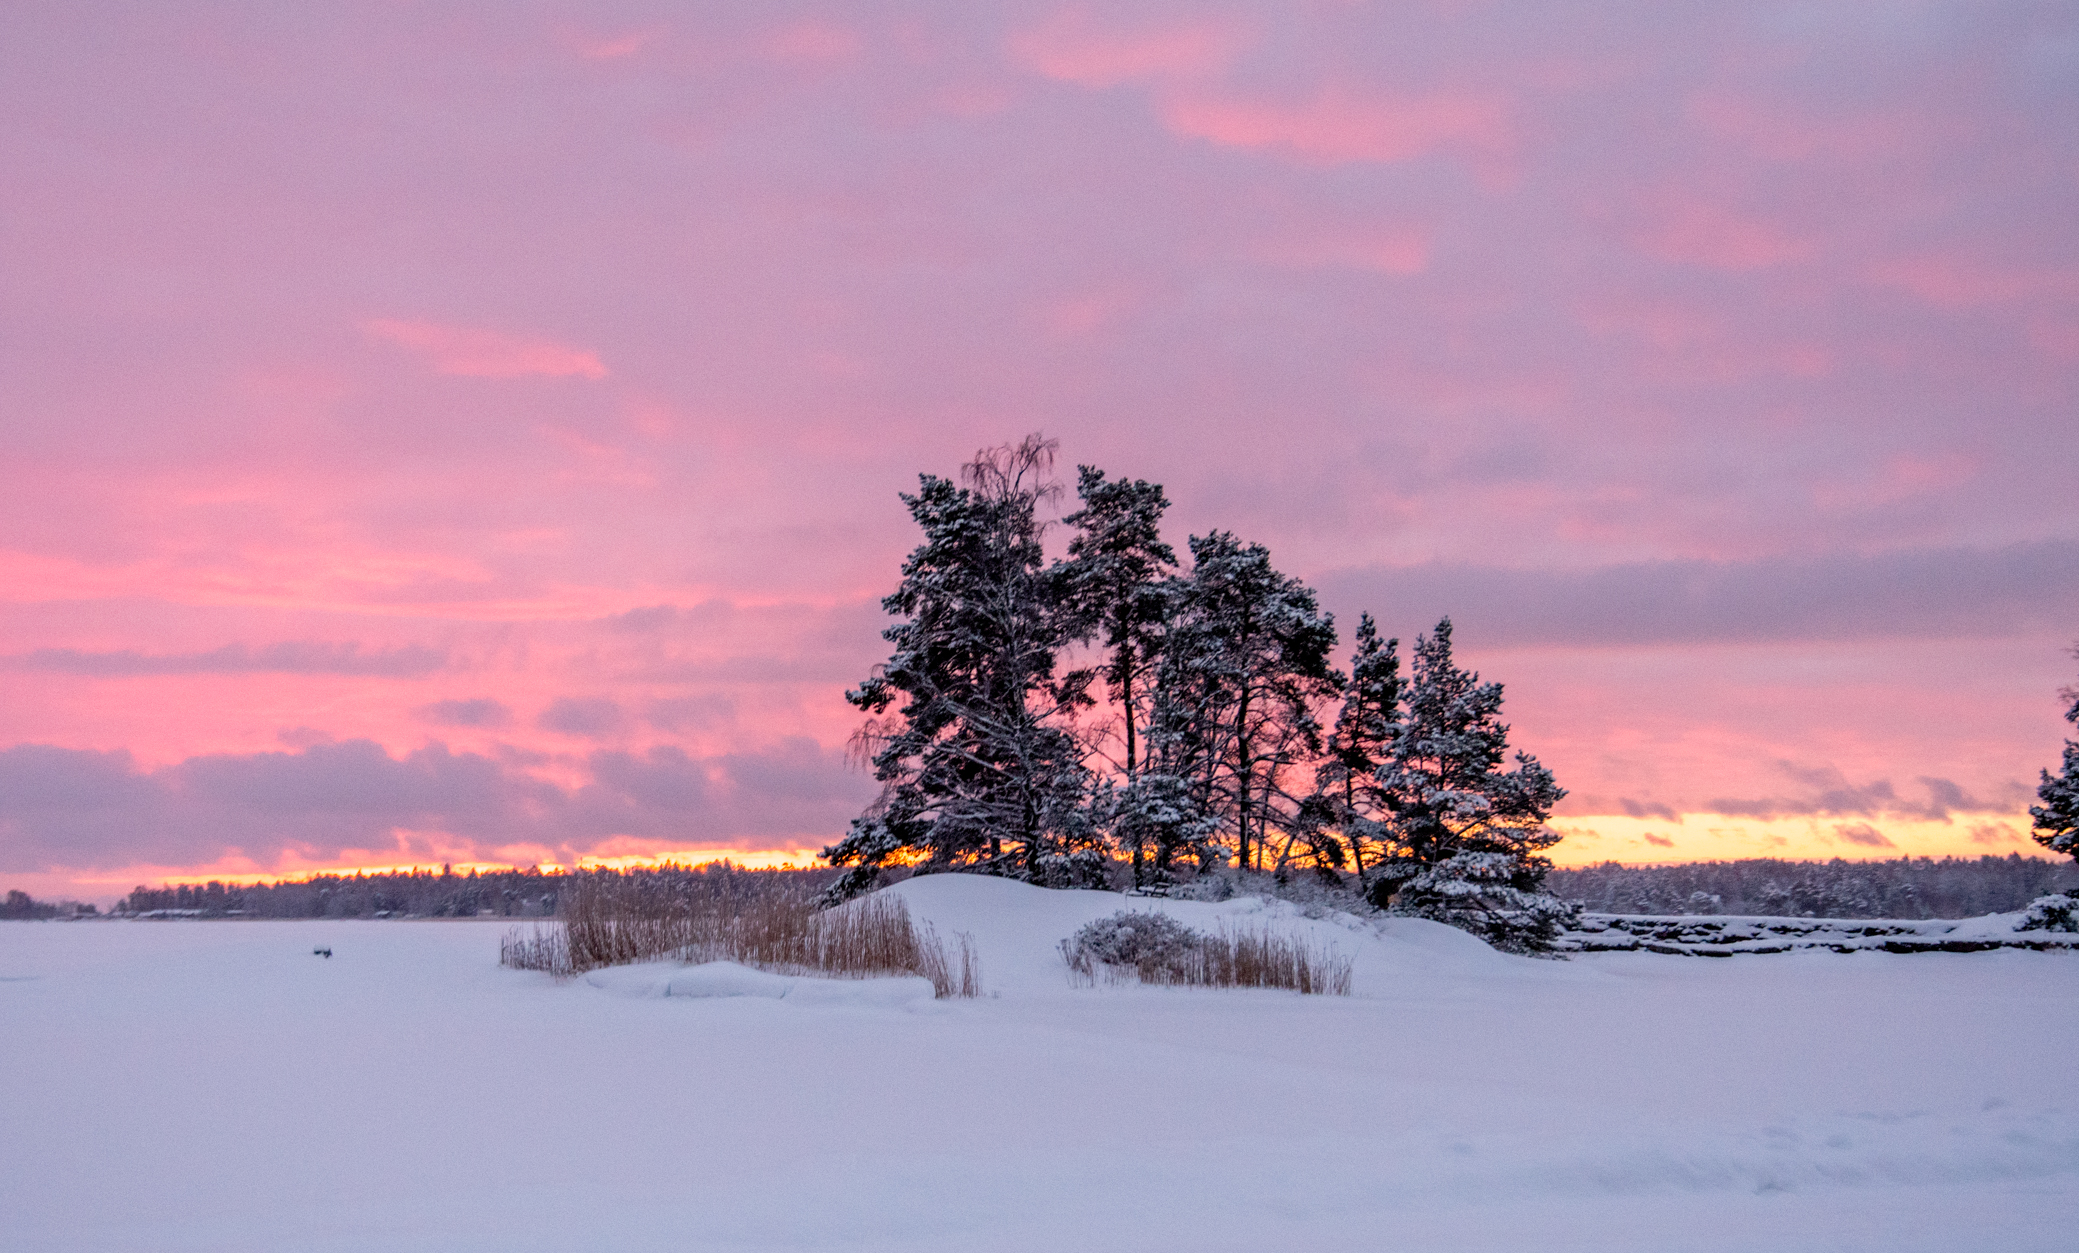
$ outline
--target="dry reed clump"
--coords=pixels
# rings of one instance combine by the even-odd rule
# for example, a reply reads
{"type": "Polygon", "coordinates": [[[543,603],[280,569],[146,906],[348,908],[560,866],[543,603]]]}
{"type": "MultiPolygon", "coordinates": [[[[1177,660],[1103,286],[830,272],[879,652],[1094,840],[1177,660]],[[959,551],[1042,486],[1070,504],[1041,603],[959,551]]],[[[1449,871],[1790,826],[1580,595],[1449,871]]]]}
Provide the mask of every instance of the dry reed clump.
{"type": "Polygon", "coordinates": [[[956,934],[952,951],[928,924],[919,932],[901,899],[874,895],[826,910],[816,910],[812,891],[790,880],[745,871],[716,877],[686,876],[684,881],[661,886],[651,877],[625,876],[609,871],[588,873],[566,896],[564,917],[545,928],[510,932],[501,946],[501,964],[566,977],[602,967],[671,958],[692,962],[725,960],[786,973],[868,977],[916,973],[931,980],[937,998],[979,996],[980,971],[971,936],[956,934]]]}
{"type": "Polygon", "coordinates": [[[952,953],[930,924],[925,924],[920,935],[913,931],[917,944],[918,973],[931,980],[937,998],[973,998],[981,995],[981,978],[979,958],[974,947],[972,936],[965,932],[955,933],[952,953]]]}
{"type": "Polygon", "coordinates": [[[1280,988],[1307,994],[1349,995],[1353,961],[1330,948],[1317,948],[1303,938],[1262,930],[1226,929],[1210,935],[1190,930],[1166,915],[1128,911],[1086,925],[1073,938],[1061,941],[1061,951],[1074,979],[1093,984],[1101,975],[1113,979],[1131,977],[1143,983],[1172,986],[1280,988]]]}

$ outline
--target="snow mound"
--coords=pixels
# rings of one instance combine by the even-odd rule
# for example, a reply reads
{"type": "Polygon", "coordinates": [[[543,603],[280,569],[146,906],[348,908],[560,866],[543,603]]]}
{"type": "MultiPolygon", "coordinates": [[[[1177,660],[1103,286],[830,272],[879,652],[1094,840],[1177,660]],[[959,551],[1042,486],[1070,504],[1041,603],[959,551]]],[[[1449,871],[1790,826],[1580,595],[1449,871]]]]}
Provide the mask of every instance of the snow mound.
{"type": "Polygon", "coordinates": [[[687,966],[672,962],[656,962],[591,971],[582,977],[583,983],[611,995],[633,999],[681,998],[698,999],[753,998],[785,1001],[793,1005],[882,1007],[895,1008],[933,999],[931,982],[915,976],[855,980],[779,974],[724,960],[687,966]]]}
{"type": "Polygon", "coordinates": [[[1576,978],[1586,974],[1563,964],[1502,954],[1468,933],[1437,923],[1409,918],[1360,918],[1346,913],[1314,911],[1318,918],[1290,902],[1253,896],[1210,902],[1134,896],[1106,891],[1049,889],[991,876],[942,874],[912,878],[882,890],[904,901],[914,921],[948,941],[963,933],[972,938],[980,958],[985,995],[1067,995],[1073,990],[1058,946],[1087,924],[1126,911],[1163,913],[1196,931],[1211,933],[1226,929],[1266,930],[1299,938],[1353,959],[1353,996],[1404,996],[1410,987],[1467,979],[1576,978]]]}

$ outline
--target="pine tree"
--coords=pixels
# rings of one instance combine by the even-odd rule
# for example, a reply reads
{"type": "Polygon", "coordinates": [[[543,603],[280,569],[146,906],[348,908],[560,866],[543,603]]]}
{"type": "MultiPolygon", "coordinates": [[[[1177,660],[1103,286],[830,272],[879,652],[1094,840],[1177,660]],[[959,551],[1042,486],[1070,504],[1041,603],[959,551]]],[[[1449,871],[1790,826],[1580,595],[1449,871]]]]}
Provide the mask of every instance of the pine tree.
{"type": "Polygon", "coordinates": [[[1565,793],[1536,758],[1518,751],[1513,769],[1503,770],[1509,728],[1501,722],[1502,688],[1456,666],[1452,657],[1452,626],[1445,617],[1432,636],[1418,639],[1407,693],[1405,721],[1376,777],[1391,818],[1392,852],[1377,868],[1370,890],[1373,903],[1462,927],[1505,949],[1543,951],[1574,909],[1541,889],[1552,862],[1541,854],[1560,838],[1542,824],[1565,793]]]}
{"type": "MultiPolygon", "coordinates": [[[[2034,839],[2049,850],[2079,858],[2079,742],[2065,740],[2061,771],[2054,776],[2046,770],[2042,772],[2038,793],[2041,804],[2030,808],[2034,839]]],[[[2079,726],[2079,687],[2061,693],[2072,701],[2065,715],[2067,721],[2079,726]]]]}
{"type": "Polygon", "coordinates": [[[1151,697],[1145,759],[1132,782],[1112,797],[1115,837],[1129,848],[1135,838],[1145,839],[1151,851],[1152,867],[1144,871],[1139,886],[1160,891],[1175,882],[1175,871],[1187,865],[1200,872],[1211,870],[1220,860],[1220,835],[1223,825],[1215,803],[1220,760],[1228,729],[1219,706],[1208,696],[1207,687],[1176,651],[1165,651],[1155,676],[1151,697]]]}
{"type": "MultiPolygon", "coordinates": [[[[1401,734],[1400,702],[1402,685],[1396,639],[1381,640],[1375,623],[1368,613],[1361,615],[1344,703],[1325,746],[1325,759],[1316,772],[1316,789],[1306,809],[1319,840],[1340,832],[1357,876],[1360,895],[1368,891],[1367,859],[1382,856],[1390,835],[1390,811],[1376,775],[1401,734]]],[[[1341,866],[1340,848],[1319,844],[1316,861],[1341,866]]]]}
{"type": "MultiPolygon", "coordinates": [[[[2041,804],[2030,807],[2033,839],[2047,849],[2079,859],[2079,743],[2069,739],[2064,742],[2061,770],[2055,775],[2043,770],[2037,794],[2041,804]]],[[[2079,932],[2079,890],[2068,889],[2064,892],[2041,895],[2031,903],[2016,929],[2079,932]]],[[[2070,702],[2064,718],[2079,726],[2079,686],[2063,689],[2059,694],[2070,702]]]]}
{"type": "Polygon", "coordinates": [[[1169,616],[1169,589],[1165,571],[1176,567],[1175,551],[1160,538],[1160,522],[1168,503],[1160,486],[1143,481],[1109,480],[1097,467],[1079,466],[1078,494],[1084,506],[1063,520],[1078,531],[1068,548],[1068,559],[1055,567],[1057,585],[1080,639],[1098,641],[1107,653],[1101,672],[1120,717],[1123,744],[1122,793],[1109,808],[1119,821],[1113,837],[1131,851],[1136,887],[1145,879],[1144,855],[1152,839],[1175,851],[1177,824],[1190,825],[1175,808],[1179,798],[1170,783],[1145,788],[1136,783],[1145,759],[1141,728],[1149,702],[1151,676],[1169,616]]]}
{"type": "Polygon", "coordinates": [[[1208,812],[1190,779],[1156,768],[1145,768],[1108,794],[1105,808],[1115,843],[1132,851],[1135,887],[1162,894],[1175,882],[1175,870],[1182,865],[1207,866],[1216,854],[1215,843],[1220,827],[1219,820],[1208,812]]]}
{"type": "Polygon", "coordinates": [[[1332,617],[1319,610],[1313,590],[1274,569],[1263,546],[1241,544],[1230,533],[1216,532],[1190,540],[1194,568],[1176,583],[1173,617],[1159,667],[1155,738],[1165,772],[1185,780],[1199,810],[1218,817],[1233,834],[1237,866],[1260,869],[1271,830],[1299,831],[1297,799],[1284,790],[1282,778],[1290,766],[1321,751],[1316,706],[1340,690],[1342,680],[1329,661],[1336,637],[1332,617]]]}
{"type": "Polygon", "coordinates": [[[1170,613],[1165,571],[1176,566],[1175,550],[1160,538],[1160,520],[1168,505],[1161,486],[1143,481],[1108,481],[1102,469],[1080,465],[1078,494],[1085,506],[1063,520],[1079,531],[1068,547],[1069,559],[1055,569],[1066,600],[1088,638],[1098,638],[1110,654],[1102,672],[1114,698],[1122,706],[1125,749],[1124,772],[1130,778],[1137,770],[1137,733],[1146,685],[1170,613]]]}
{"type": "Polygon", "coordinates": [[[917,863],[925,870],[965,869],[1060,885],[1102,883],[1106,864],[1086,812],[1091,780],[1078,743],[1063,724],[1090,702],[1088,671],[1055,676],[1056,658],[1075,625],[1059,603],[1043,560],[1039,506],[1056,491],[1047,478],[1055,445],[1034,436],[1015,446],[985,451],[964,469],[965,488],[932,475],[921,476],[919,492],[901,497],[926,538],[904,563],[902,584],[882,605],[903,620],[882,633],[895,648],[890,660],[846,698],[871,716],[855,745],[870,758],[883,795],[823,857],[850,872],[830,889],[831,900],[866,891],[889,863],[917,863]]]}

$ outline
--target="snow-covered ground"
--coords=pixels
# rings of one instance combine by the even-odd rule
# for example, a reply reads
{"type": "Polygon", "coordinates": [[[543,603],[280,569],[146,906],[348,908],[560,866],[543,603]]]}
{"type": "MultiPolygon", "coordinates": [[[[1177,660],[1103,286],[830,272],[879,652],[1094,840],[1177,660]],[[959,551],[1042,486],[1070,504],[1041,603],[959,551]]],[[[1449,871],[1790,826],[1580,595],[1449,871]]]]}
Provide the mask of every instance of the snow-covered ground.
{"type": "Polygon", "coordinates": [[[2079,1204],[2079,1100],[2069,1084],[2070,1043],[2079,1037],[2079,953],[1794,954],[1714,960],[1622,953],[1550,963],[1503,956],[1441,926],[1306,919],[1262,902],[1163,905],[1195,926],[1254,910],[1355,957],[1354,997],[1108,986],[1073,990],[1053,946],[1083,922],[1121,909],[1121,897],[943,876],[899,886],[917,918],[977,937],[990,998],[933,1002],[903,980],[839,988],[726,969],[636,968],[565,983],[496,967],[500,926],[466,922],[0,924],[0,1247],[173,1250],[1016,1249],[2071,1250],[2079,1204]]]}

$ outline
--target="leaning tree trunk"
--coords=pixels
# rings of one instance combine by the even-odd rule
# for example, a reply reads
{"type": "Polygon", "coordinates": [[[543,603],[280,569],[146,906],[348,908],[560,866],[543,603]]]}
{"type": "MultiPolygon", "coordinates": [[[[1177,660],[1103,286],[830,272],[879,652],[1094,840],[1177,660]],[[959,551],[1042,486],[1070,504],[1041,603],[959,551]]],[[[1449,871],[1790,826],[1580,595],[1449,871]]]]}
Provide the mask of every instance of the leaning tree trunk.
{"type": "Polygon", "coordinates": [[[1237,869],[1244,871],[1250,870],[1249,859],[1251,845],[1249,829],[1252,766],[1247,725],[1249,694],[1245,684],[1240,698],[1236,723],[1236,772],[1237,801],[1236,808],[1238,847],[1237,869]]]}

